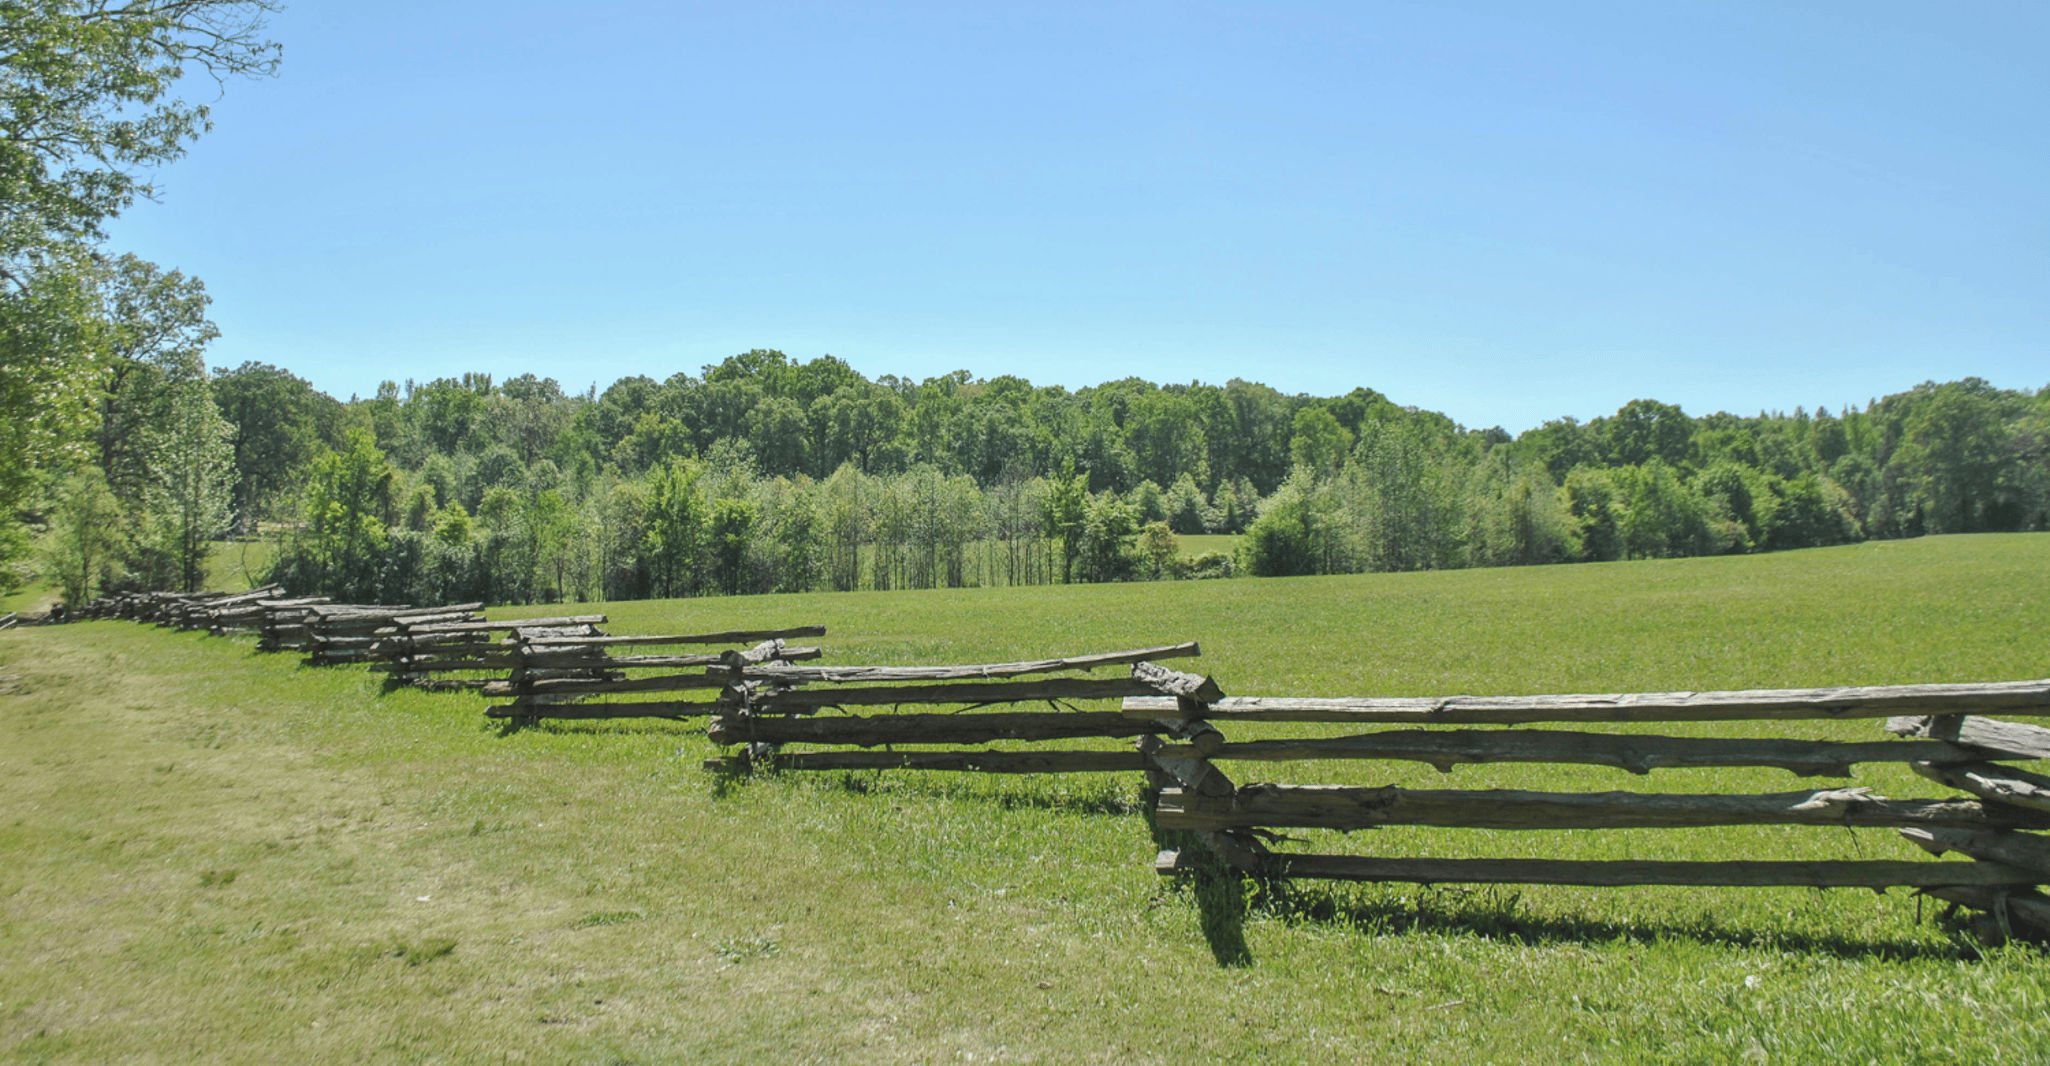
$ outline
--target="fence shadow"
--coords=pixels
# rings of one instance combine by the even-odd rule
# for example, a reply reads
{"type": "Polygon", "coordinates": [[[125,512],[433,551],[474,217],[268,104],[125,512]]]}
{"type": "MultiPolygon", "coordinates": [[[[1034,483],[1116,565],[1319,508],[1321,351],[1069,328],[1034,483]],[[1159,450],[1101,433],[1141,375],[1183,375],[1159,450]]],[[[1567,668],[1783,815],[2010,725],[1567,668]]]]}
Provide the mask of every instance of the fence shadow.
{"type": "MultiPolygon", "coordinates": [[[[514,732],[529,731],[552,735],[601,735],[690,737],[703,735],[703,719],[667,718],[605,719],[580,720],[543,718],[522,727],[505,727],[500,730],[501,735],[509,735],[514,732]]],[[[513,723],[521,720],[517,715],[486,720],[492,723],[513,723]]]]}
{"type": "MultiPolygon", "coordinates": [[[[1016,783],[960,779],[962,775],[933,775],[940,779],[908,780],[903,770],[884,771],[849,771],[830,774],[808,773],[804,776],[818,787],[860,795],[879,794],[909,795],[947,800],[984,802],[1006,810],[1044,810],[1089,816],[1127,816],[1147,809],[1141,799],[1121,783],[1107,780],[1079,787],[1067,783],[1055,789],[1027,784],[1031,775],[1021,775],[1016,783]]],[[[757,774],[777,774],[773,769],[756,769],[757,774]]]]}
{"type": "MultiPolygon", "coordinates": [[[[1348,929],[1371,935],[1418,933],[1471,936],[1517,942],[1528,946],[1571,945],[1584,947],[1625,942],[1648,945],[1659,941],[1681,939],[1719,947],[1772,950],[1831,955],[1849,961],[1973,960],[1980,955],[1961,918],[1944,917],[1949,904],[1927,899],[1929,918],[1950,936],[1944,941],[1871,939],[1826,932],[1807,932],[1737,926],[1707,915],[1670,919],[1620,921],[1567,914],[1542,915],[1520,910],[1521,891],[1500,891],[1498,886],[1466,891],[1404,885],[1399,895],[1362,894],[1356,887],[1251,877],[1236,873],[1245,896],[1245,914],[1298,925],[1348,929]]],[[[1206,901],[1199,877],[1190,885],[1200,912],[1219,904],[1206,901]]]]}
{"type": "Polygon", "coordinates": [[[1208,859],[1179,880],[1188,890],[1197,909],[1200,929],[1215,960],[1220,967],[1235,968],[1250,966],[1255,960],[1245,939],[1244,927],[1252,906],[1248,880],[1213,854],[1202,851],[1194,834],[1159,828],[1156,807],[1149,803],[1143,810],[1150,838],[1158,849],[1196,849],[1191,853],[1208,855],[1208,859]]]}

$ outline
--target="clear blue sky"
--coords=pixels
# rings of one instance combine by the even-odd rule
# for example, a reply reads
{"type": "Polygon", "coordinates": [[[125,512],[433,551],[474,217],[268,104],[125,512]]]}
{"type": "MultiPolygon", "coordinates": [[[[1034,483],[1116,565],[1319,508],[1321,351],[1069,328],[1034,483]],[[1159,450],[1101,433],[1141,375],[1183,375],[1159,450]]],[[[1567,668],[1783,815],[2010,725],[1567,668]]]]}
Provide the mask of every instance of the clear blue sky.
{"type": "Polygon", "coordinates": [[[1158,381],[1247,379],[1323,395],[1363,385],[1477,427],[1599,415],[1644,395],[1700,413],[1837,405],[1967,374],[2033,391],[2050,378],[2050,3],[1469,3],[948,5],[300,0],[273,23],[287,56],[278,80],[230,83],[208,134],[115,229],[115,246],[205,278],[223,331],[210,362],[270,361],[345,399],[386,379],[539,372],[575,391],[637,372],[665,378],[755,346],[843,358],[868,375],[1010,374],[1076,387],[1134,374],[1158,381]]]}

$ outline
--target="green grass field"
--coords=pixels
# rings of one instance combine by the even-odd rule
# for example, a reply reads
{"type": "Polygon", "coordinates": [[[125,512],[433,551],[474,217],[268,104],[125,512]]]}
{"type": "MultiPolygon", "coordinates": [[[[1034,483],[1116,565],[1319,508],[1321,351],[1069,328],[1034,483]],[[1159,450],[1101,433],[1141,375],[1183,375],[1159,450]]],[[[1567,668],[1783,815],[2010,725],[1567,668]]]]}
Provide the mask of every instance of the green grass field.
{"type": "Polygon", "coordinates": [[[1208,534],[1204,535],[1184,535],[1177,538],[1182,556],[1191,557],[1213,552],[1233,555],[1243,538],[1239,535],[1219,534],[1208,534]]]}
{"type": "MultiPolygon", "coordinates": [[[[207,564],[206,589],[233,592],[247,591],[256,587],[274,552],[274,545],[266,540],[214,542],[207,564]]],[[[64,599],[60,585],[40,575],[13,592],[0,597],[0,614],[12,612],[39,612],[64,599]]]]}
{"type": "MultiPolygon", "coordinates": [[[[2050,964],[2032,947],[1981,949],[1902,891],[1287,886],[1223,896],[1156,879],[1137,775],[1022,779],[932,774],[795,775],[722,783],[697,768],[716,749],[680,723],[566,724],[502,734],[469,695],[382,692],[363,670],[310,668],[234,640],[100,621],[0,637],[0,1061],[754,1062],[2040,1062],[2050,1055],[2050,964]]],[[[2017,679],[2050,676],[2050,535],[1938,538],[1739,558],[1397,575],[715,599],[604,605],[616,633],[826,623],[830,662],[986,662],[1199,639],[1208,671],[1232,694],[1406,695],[1683,689],[2017,679]]],[[[1773,828],[1573,834],[1405,830],[1303,835],[1311,848],[1408,855],[1918,858],[1889,831],[1773,828]]],[[[1465,767],[1449,778],[1410,764],[1230,765],[1236,778],[1470,787],[1774,792],[1820,784],[1769,771],[1662,771],[1645,778],[1587,768],[1465,767]]],[[[1937,795],[1937,787],[1890,767],[1855,781],[1896,797],[1937,795]]],[[[1793,726],[1802,736],[1880,738],[1874,722],[1793,726]]]]}
{"type": "Polygon", "coordinates": [[[61,598],[58,594],[39,581],[32,581],[10,593],[0,595],[0,616],[9,613],[38,611],[46,609],[49,603],[61,598]]]}
{"type": "Polygon", "coordinates": [[[230,592],[248,591],[259,586],[260,580],[270,565],[275,549],[275,543],[266,539],[215,542],[213,551],[208,560],[205,588],[230,592]]]}

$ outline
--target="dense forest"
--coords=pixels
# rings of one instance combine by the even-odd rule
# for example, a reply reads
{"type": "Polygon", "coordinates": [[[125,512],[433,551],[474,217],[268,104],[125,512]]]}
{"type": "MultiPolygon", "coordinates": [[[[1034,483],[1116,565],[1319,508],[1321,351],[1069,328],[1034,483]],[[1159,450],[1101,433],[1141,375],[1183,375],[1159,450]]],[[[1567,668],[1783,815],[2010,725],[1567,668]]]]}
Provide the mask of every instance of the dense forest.
{"type": "MultiPolygon", "coordinates": [[[[1512,437],[1500,429],[1472,430],[1362,388],[1337,397],[1290,396],[1251,382],[1160,386],[1133,378],[1071,392],[1010,377],[867,378],[831,356],[803,362],[758,349],[664,381],[635,376],[577,395],[532,375],[499,382],[484,374],[380,388],[377,395],[339,403],[283,369],[253,363],[189,381],[144,358],[117,360],[102,398],[92,462],[74,470],[48,520],[58,543],[77,543],[80,524],[116,528],[99,512],[148,511],[134,437],[177,441],[180,426],[218,424],[216,524],[278,539],[273,577],[293,589],[356,600],[525,602],[725,594],[1428,569],[1751,552],[1927,534],[2050,528],[2050,388],[2030,395],[1972,380],[1923,385],[1852,410],[1690,417],[1678,407],[1645,399],[1584,423],[1565,417],[1512,437]],[[1178,535],[1243,532],[1237,554],[1184,555],[1178,535]]],[[[192,583],[173,536],[102,545],[79,593],[137,583],[192,583]]]]}

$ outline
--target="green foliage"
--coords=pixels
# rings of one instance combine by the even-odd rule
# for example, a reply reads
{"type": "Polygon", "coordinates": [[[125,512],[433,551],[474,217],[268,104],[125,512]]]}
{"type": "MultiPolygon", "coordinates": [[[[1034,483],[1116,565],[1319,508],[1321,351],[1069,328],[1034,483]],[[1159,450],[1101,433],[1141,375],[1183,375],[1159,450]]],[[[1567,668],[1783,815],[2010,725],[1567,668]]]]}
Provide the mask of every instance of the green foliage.
{"type": "Polygon", "coordinates": [[[1166,521],[1174,533],[1184,535],[1199,535],[1207,531],[1205,515],[1208,505],[1192,473],[1183,472],[1163,494],[1162,505],[1166,521]]]}
{"type": "Polygon", "coordinates": [[[43,482],[57,471],[86,458],[85,435],[94,422],[105,326],[97,316],[96,272],[83,257],[47,265],[17,286],[0,286],[0,527],[16,530],[22,513],[33,509],[43,482]]]}
{"type": "Polygon", "coordinates": [[[131,510],[141,510],[160,480],[158,454],[166,438],[182,432],[175,426],[197,415],[184,409],[192,398],[192,389],[206,387],[205,346],[218,336],[218,329],[205,317],[210,300],[199,280],[174,271],[168,273],[131,255],[124,255],[99,273],[100,339],[105,369],[99,396],[95,459],[115,493],[131,510]]]}
{"type": "Polygon", "coordinates": [[[1612,418],[1603,421],[1602,426],[1606,454],[1616,463],[1628,466],[1644,465],[1655,459],[1672,467],[1688,460],[1694,429],[1693,424],[1678,406],[1640,398],[1628,403],[1612,418]]]}
{"type": "Polygon", "coordinates": [[[0,564],[7,564],[23,543],[22,528],[47,503],[39,491],[89,456],[119,506],[124,545],[142,580],[154,585],[188,585],[201,581],[202,538],[223,511],[212,489],[214,428],[192,410],[187,386],[206,377],[199,353],[217,332],[204,316],[208,300],[199,282],[128,255],[110,257],[98,251],[106,223],[142,196],[153,196],[146,172],[178,158],[211,125],[207,108],[167,98],[190,67],[201,67],[214,78],[269,75],[277,69],[278,46],[261,38],[269,0],[157,0],[119,4],[89,0],[6,0],[0,3],[0,564]]]}
{"type": "Polygon", "coordinates": [[[283,542],[271,578],[293,589],[318,589],[343,601],[374,602],[378,596],[390,517],[395,509],[395,473],[368,430],[355,429],[346,436],[346,451],[325,453],[312,464],[306,487],[302,527],[283,542]]]}
{"type": "Polygon", "coordinates": [[[1071,459],[1064,467],[1060,476],[1051,479],[1052,485],[1043,502],[1044,527],[1050,536],[1059,541],[1061,550],[1063,580],[1074,580],[1075,565],[1086,530],[1089,494],[1086,475],[1077,475],[1071,459]]]}
{"type": "Polygon", "coordinates": [[[10,0],[0,6],[0,203],[0,281],[20,289],[68,250],[98,244],[104,222],[152,191],[142,172],[181,157],[189,143],[211,126],[208,107],[166,99],[190,66],[200,66],[217,80],[232,76],[264,76],[276,72],[280,47],[261,38],[266,17],[276,6],[267,0],[157,0],[120,4],[91,0],[10,0]]]}
{"type": "Polygon", "coordinates": [[[1140,524],[1138,510],[1112,493],[1103,493],[1090,501],[1079,546],[1078,567],[1082,581],[1103,582],[1128,580],[1133,574],[1137,563],[1134,547],[1140,524]]]}
{"type": "Polygon", "coordinates": [[[1656,456],[1642,466],[1619,468],[1615,481],[1622,501],[1622,515],[1619,527],[1625,558],[1666,558],[1704,554],[1712,542],[1706,501],[1681,483],[1675,470],[1656,456]]]}
{"type": "Polygon", "coordinates": [[[1353,436],[1330,411],[1323,407],[1305,407],[1294,416],[1290,446],[1292,463],[1297,467],[1309,470],[1314,476],[1322,478],[1334,475],[1344,463],[1353,446],[1353,436]]]}
{"type": "Polygon", "coordinates": [[[202,377],[178,383],[173,389],[165,422],[153,443],[150,461],[152,523],[177,587],[196,592],[205,579],[210,543],[228,527],[234,473],[232,439],[233,431],[209,395],[208,382],[202,377]]]}
{"type": "Polygon", "coordinates": [[[1180,544],[1173,531],[1165,521],[1158,521],[1146,524],[1140,532],[1136,547],[1139,558],[1143,560],[1147,577],[1153,581],[1181,576],[1177,567],[1180,551],[1180,544]]]}
{"type": "Polygon", "coordinates": [[[425,536],[435,507],[460,506],[483,522],[466,552],[417,550],[384,568],[383,595],[425,600],[428,589],[463,587],[494,601],[1007,585],[1175,576],[1133,547],[1139,527],[1162,521],[1175,536],[1247,533],[1245,568],[1258,574],[1420,570],[1782,550],[1952,529],[2050,528],[2050,401],[1968,382],[1918,388],[1858,411],[1690,417],[1673,405],[1638,399],[1608,418],[1551,421],[1512,440],[1502,430],[1468,431],[1439,414],[1398,407],[1368,389],[1333,398],[1291,397],[1245,382],[1164,386],[1130,378],[1074,392],[958,372],[917,382],[887,376],[872,382],[830,357],[806,363],[761,349],[662,382],[636,376],[578,397],[532,375],[497,384],[485,373],[385,388],[333,416],[323,435],[366,422],[398,463],[404,528],[425,536]],[[687,493],[676,482],[678,463],[697,472],[687,493]],[[1137,523],[1127,531],[1112,499],[1137,523]],[[1947,452],[1953,431],[1971,439],[1947,452]]]}
{"type": "Polygon", "coordinates": [[[701,465],[693,461],[675,460],[649,475],[643,542],[653,578],[653,590],[659,595],[673,596],[693,594],[699,586],[709,517],[707,506],[700,490],[701,465]]]}
{"type": "Polygon", "coordinates": [[[1460,564],[1462,512],[1453,477],[1454,460],[1448,440],[1434,436],[1416,419],[1364,424],[1349,482],[1353,520],[1362,538],[1362,570],[1413,570],[1443,568],[1460,564]]]}
{"type": "Polygon", "coordinates": [[[1909,503],[1919,511],[1925,528],[1930,533],[1977,532],[1989,527],[1992,514],[2003,502],[2002,474],[2011,452],[2008,430],[1985,383],[1969,381],[1928,388],[1928,393],[1903,420],[1902,437],[1893,461],[1898,465],[1909,503]]]}
{"type": "Polygon", "coordinates": [[[723,497],[712,504],[708,531],[714,583],[728,594],[738,594],[744,590],[748,550],[759,519],[759,511],[750,501],[723,497]]]}
{"type": "Polygon", "coordinates": [[[1537,565],[1572,561],[1579,556],[1582,541],[1564,492],[1539,467],[1517,466],[1498,451],[1477,466],[1474,481],[1467,490],[1469,564],[1478,566],[1537,565]]]}
{"type": "Polygon", "coordinates": [[[123,513],[103,474],[94,466],[83,466],[62,479],[53,491],[50,527],[39,544],[46,573],[53,575],[67,603],[83,604],[121,579],[123,552],[123,513]]]}
{"type": "Polygon", "coordinates": [[[1570,512],[1577,523],[1583,558],[1590,561],[1613,561],[1623,558],[1624,544],[1621,523],[1623,508],[1614,476],[1606,469],[1583,466],[1574,468],[1568,475],[1564,487],[1570,512]]]}
{"type": "Polygon", "coordinates": [[[1257,577],[1297,576],[1320,572],[1321,553],[1317,550],[1318,530],[1308,492],[1291,482],[1278,491],[1257,520],[1247,529],[1240,550],[1247,571],[1257,577]]]}
{"type": "MultiPolygon", "coordinates": [[[[231,439],[236,475],[235,506],[246,523],[260,517],[279,517],[295,494],[294,476],[327,447],[340,444],[341,416],[341,405],[288,371],[257,362],[246,362],[236,369],[220,371],[212,380],[213,397],[234,431],[231,439]]],[[[445,502],[452,497],[443,493],[436,502],[445,502]]]]}

